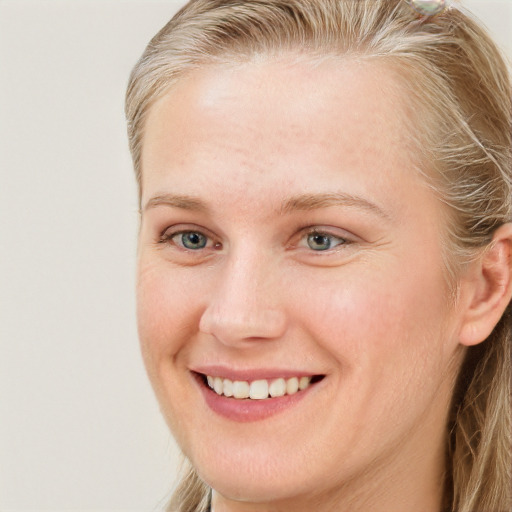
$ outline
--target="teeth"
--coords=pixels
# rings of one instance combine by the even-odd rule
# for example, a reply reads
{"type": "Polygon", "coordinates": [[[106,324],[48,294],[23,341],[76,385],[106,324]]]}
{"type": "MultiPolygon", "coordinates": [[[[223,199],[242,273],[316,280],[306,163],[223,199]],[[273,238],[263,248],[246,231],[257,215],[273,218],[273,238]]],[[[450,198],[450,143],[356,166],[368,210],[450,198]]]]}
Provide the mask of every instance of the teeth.
{"type": "Polygon", "coordinates": [[[217,394],[238,399],[248,399],[259,400],[266,399],[270,397],[281,397],[287,394],[292,395],[298,392],[307,389],[310,385],[311,377],[293,377],[288,379],[280,378],[269,380],[256,380],[251,382],[245,381],[233,381],[219,377],[207,376],[207,382],[209,387],[214,390],[217,394]]]}
{"type": "Polygon", "coordinates": [[[310,377],[301,377],[299,381],[299,390],[303,390],[307,388],[309,386],[311,379],[310,377]]]}
{"type": "Polygon", "coordinates": [[[286,385],[287,394],[290,395],[294,394],[298,391],[299,387],[299,381],[297,377],[294,377],[287,380],[286,385]]]}
{"type": "Polygon", "coordinates": [[[238,399],[242,399],[249,398],[250,394],[250,387],[248,382],[242,381],[234,381],[233,384],[233,396],[238,399]]]}
{"type": "Polygon", "coordinates": [[[222,379],[219,377],[215,377],[214,379],[214,383],[213,388],[217,394],[222,395],[223,393],[223,379],[222,379]]]}
{"type": "Polygon", "coordinates": [[[269,387],[269,393],[271,397],[277,397],[284,396],[286,393],[286,383],[285,379],[281,378],[280,378],[273,381],[272,382],[269,387]]]}
{"type": "Polygon", "coordinates": [[[223,392],[224,396],[228,397],[232,397],[234,393],[233,390],[233,383],[232,381],[228,379],[224,379],[223,386],[223,392]]]}
{"type": "Polygon", "coordinates": [[[264,380],[255,380],[250,385],[250,395],[249,395],[251,399],[257,399],[259,400],[268,398],[269,388],[268,381],[264,380]]]}

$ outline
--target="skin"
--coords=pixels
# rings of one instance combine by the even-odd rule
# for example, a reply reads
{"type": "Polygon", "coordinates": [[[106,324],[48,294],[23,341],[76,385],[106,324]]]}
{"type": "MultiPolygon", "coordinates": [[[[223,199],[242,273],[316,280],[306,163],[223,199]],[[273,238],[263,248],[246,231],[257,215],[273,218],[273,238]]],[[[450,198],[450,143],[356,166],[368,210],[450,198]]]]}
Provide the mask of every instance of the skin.
{"type": "Polygon", "coordinates": [[[152,107],[146,124],[142,160],[142,210],[138,270],[138,322],[144,360],[162,410],[178,442],[203,479],[215,489],[214,512],[237,511],[440,511],[442,497],[446,423],[453,385],[462,356],[461,333],[466,333],[465,344],[471,344],[468,309],[474,304],[476,272],[461,282],[461,300],[452,306],[441,252],[445,221],[443,208],[416,171],[407,135],[410,119],[400,79],[380,64],[343,61],[306,62],[288,59],[198,70],[182,80],[152,107]],[[285,368],[325,376],[296,406],[263,420],[239,424],[209,410],[190,370],[212,363],[236,369],[285,368]],[[339,205],[294,201],[299,195],[344,193],[339,205]],[[312,226],[329,236],[333,247],[322,252],[307,245],[312,226]],[[209,237],[206,248],[184,249],[180,233],[186,230],[209,237]],[[194,198],[187,202],[154,200],[167,194],[194,198]]]}

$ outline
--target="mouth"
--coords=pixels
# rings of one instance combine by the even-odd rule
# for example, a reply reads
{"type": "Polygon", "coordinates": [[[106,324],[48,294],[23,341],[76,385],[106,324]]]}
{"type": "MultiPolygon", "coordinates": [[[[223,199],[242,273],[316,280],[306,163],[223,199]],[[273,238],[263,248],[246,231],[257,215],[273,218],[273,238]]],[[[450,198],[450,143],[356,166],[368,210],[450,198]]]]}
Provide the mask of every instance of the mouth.
{"type": "Polygon", "coordinates": [[[323,380],[326,375],[300,375],[289,377],[280,377],[269,379],[239,380],[235,380],[224,377],[204,374],[194,372],[201,384],[220,397],[228,398],[237,401],[256,401],[277,399],[298,394],[301,394],[317,383],[323,380]]]}

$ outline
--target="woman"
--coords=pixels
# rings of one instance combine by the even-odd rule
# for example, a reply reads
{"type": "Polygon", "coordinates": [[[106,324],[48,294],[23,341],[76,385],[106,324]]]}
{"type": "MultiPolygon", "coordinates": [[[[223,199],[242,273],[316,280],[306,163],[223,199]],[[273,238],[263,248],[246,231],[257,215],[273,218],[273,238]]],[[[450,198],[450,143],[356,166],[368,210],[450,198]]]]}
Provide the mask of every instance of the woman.
{"type": "Polygon", "coordinates": [[[190,465],[168,508],[173,511],[414,511],[503,512],[511,510],[510,303],[512,294],[511,109],[509,76],[497,49],[477,23],[455,7],[424,11],[432,2],[393,0],[197,0],[189,2],[153,39],[131,75],[126,106],[131,147],[141,198],[138,280],[138,319],[144,362],[166,419],[190,465]]]}

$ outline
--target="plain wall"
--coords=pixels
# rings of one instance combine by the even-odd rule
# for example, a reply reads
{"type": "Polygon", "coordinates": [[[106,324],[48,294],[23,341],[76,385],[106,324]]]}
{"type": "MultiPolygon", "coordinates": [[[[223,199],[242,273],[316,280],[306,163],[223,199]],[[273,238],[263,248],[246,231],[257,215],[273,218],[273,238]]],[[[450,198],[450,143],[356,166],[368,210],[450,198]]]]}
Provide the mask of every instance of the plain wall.
{"type": "MultiPolygon", "coordinates": [[[[159,412],[140,359],[135,323],[134,278],[138,214],[136,192],[126,140],[123,110],[124,91],[130,70],[150,38],[184,2],[153,0],[0,0],[0,477],[0,511],[21,510],[160,510],[174,479],[178,453],[159,412]]],[[[482,18],[505,49],[512,55],[512,0],[468,0],[464,3],[482,18]]]]}

